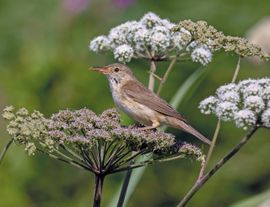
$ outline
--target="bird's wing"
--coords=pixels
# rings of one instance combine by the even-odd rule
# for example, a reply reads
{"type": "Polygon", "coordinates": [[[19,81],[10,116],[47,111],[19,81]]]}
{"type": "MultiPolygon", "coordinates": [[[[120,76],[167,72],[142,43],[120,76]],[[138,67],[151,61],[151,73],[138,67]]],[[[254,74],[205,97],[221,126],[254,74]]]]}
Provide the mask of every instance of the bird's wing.
{"type": "Polygon", "coordinates": [[[140,83],[139,83],[132,80],[124,84],[122,88],[123,92],[129,97],[133,99],[133,100],[150,108],[160,113],[168,116],[173,117],[186,122],[186,120],[173,108],[164,100],[159,97],[140,83]]]}

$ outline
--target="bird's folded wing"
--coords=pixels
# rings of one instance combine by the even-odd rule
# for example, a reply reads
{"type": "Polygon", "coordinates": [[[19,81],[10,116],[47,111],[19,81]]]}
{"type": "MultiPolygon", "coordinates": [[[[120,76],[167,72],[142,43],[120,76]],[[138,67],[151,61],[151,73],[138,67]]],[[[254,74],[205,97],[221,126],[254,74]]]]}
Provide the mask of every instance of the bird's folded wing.
{"type": "Polygon", "coordinates": [[[186,121],[183,117],[164,100],[159,97],[140,83],[133,81],[128,81],[122,88],[123,92],[129,97],[133,99],[135,101],[148,107],[153,110],[165,115],[176,118],[180,120],[186,121]]]}

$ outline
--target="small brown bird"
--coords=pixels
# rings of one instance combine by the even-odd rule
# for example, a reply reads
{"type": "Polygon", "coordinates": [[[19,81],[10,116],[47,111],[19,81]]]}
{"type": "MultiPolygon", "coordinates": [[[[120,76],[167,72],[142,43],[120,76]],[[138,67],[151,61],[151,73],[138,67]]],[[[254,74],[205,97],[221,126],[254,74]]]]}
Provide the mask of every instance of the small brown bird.
{"type": "Polygon", "coordinates": [[[167,125],[171,127],[180,129],[193,135],[205,143],[210,144],[211,142],[205,137],[200,133],[189,125],[185,119],[173,108],[164,100],[159,97],[154,93],[148,89],[140,82],[136,78],[133,74],[131,70],[125,65],[116,63],[103,67],[98,67],[92,68],[92,70],[100,72],[107,76],[112,94],[113,99],[118,108],[125,112],[128,115],[135,120],[147,126],[140,129],[144,130],[156,128],[163,124],[167,125]]]}

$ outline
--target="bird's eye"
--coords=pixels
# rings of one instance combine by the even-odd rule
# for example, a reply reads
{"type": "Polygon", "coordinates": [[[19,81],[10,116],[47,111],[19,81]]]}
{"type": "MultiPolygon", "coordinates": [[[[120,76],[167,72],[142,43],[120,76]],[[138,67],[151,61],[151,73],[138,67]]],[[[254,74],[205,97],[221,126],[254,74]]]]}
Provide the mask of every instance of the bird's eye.
{"type": "Polygon", "coordinates": [[[114,71],[117,72],[119,71],[119,68],[115,68],[114,71]]]}

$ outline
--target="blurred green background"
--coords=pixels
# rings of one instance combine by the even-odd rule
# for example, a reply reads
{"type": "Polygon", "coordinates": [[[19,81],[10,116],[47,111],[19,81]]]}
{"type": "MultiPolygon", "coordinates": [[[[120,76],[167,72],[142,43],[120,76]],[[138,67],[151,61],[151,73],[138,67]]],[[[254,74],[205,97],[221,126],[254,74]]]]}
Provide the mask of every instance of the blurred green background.
{"type": "MultiPolygon", "coordinates": [[[[244,36],[248,29],[263,17],[269,15],[269,1],[241,0],[206,0],[202,1],[188,0],[150,0],[146,1],[132,0],[47,0],[43,1],[33,0],[0,0],[0,110],[9,105],[39,110],[48,116],[60,109],[87,107],[99,113],[113,105],[107,82],[103,76],[88,71],[89,66],[111,64],[114,60],[112,54],[100,55],[89,52],[88,47],[89,41],[95,36],[108,33],[109,29],[128,20],[137,20],[148,11],[152,11],[175,22],[186,19],[205,20],[226,34],[244,36]]],[[[92,197],[93,175],[58,162],[42,155],[29,157],[18,146],[12,146],[0,168],[0,207],[52,207],[91,206],[92,197]]],[[[244,149],[207,183],[188,205],[192,207],[218,207],[229,206],[234,203],[265,191],[270,187],[269,137],[270,131],[262,128],[244,149]]],[[[187,160],[178,160],[172,162],[148,167],[136,190],[132,196],[128,206],[164,207],[175,206],[194,181],[200,167],[198,163],[187,160]]],[[[215,118],[202,115],[197,108],[199,101],[213,93],[218,86],[230,81],[237,62],[237,56],[220,52],[214,56],[213,62],[201,70],[206,70],[204,78],[189,93],[178,109],[193,125],[210,138],[213,133],[216,122],[215,118]]],[[[176,65],[162,93],[162,97],[169,100],[184,80],[198,68],[199,64],[183,62],[176,65]]],[[[230,123],[223,124],[213,160],[215,161],[239,141],[244,132],[230,123]]],[[[269,75],[269,64],[255,65],[243,60],[239,79],[250,77],[263,77],[269,75]]],[[[119,174],[108,178],[105,182],[105,187],[103,205],[108,204],[124,174],[119,174]]],[[[149,63],[144,60],[135,60],[128,64],[141,81],[147,84],[149,63]]],[[[5,131],[5,121],[0,117],[0,148],[10,139],[5,131]]],[[[163,74],[167,64],[158,64],[158,73],[163,74]]],[[[172,130],[179,137],[183,136],[180,131],[172,130]]],[[[192,142],[197,141],[189,137],[192,142]]]]}

